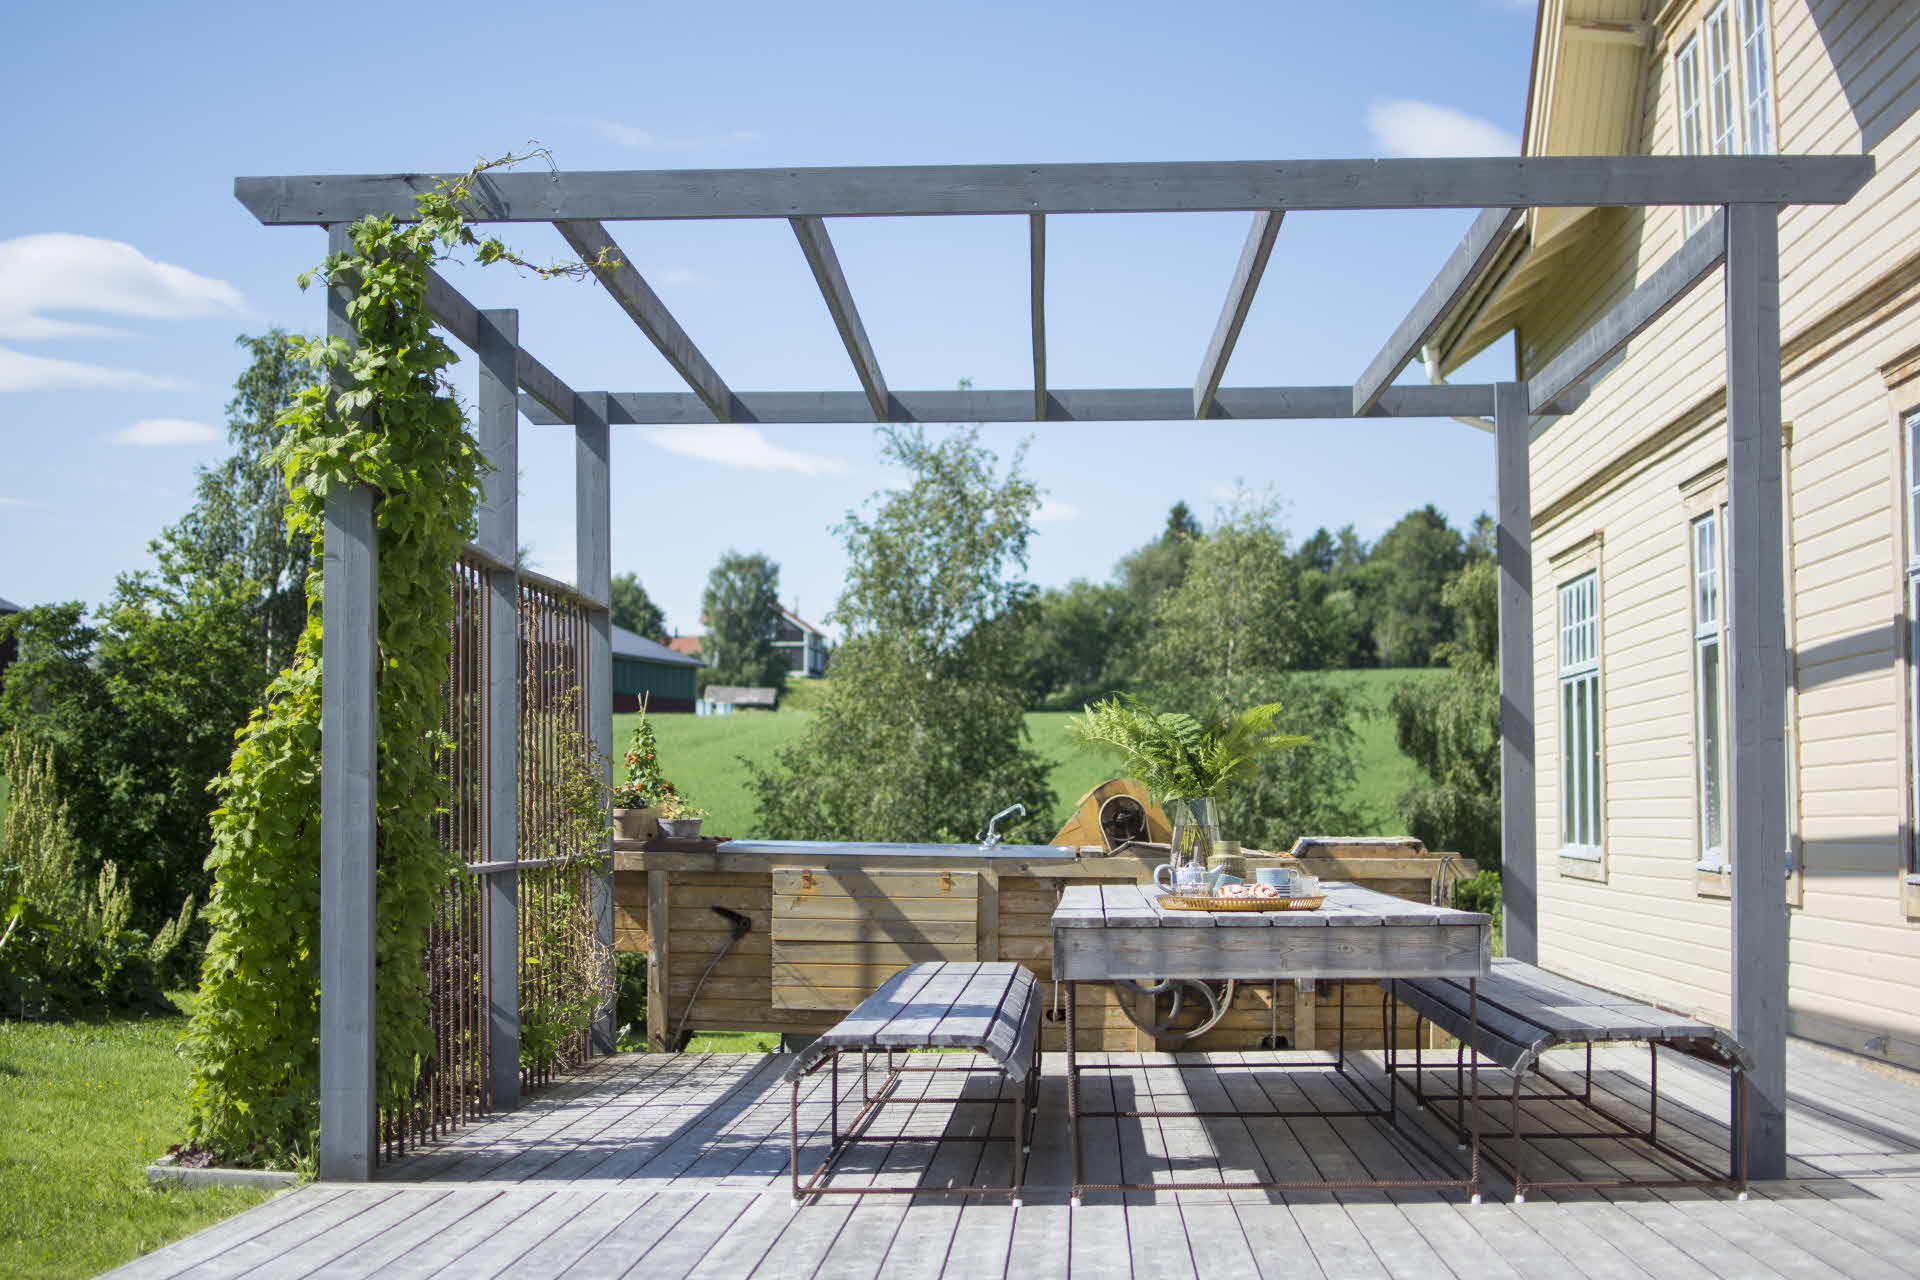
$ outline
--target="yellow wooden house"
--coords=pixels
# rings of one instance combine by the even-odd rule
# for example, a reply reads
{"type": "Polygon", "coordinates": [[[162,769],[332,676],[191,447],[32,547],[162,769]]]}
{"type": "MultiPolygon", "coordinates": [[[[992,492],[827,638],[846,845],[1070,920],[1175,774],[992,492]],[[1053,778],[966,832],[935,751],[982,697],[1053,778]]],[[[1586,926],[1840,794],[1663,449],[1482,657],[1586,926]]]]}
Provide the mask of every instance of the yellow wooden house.
{"type": "MultiPolygon", "coordinates": [[[[1848,205],[1783,209],[1780,224],[1788,691],[1786,732],[1791,1034],[1920,1069],[1920,674],[1915,638],[1920,632],[1920,4],[1902,0],[1542,0],[1523,139],[1527,155],[1869,153],[1878,173],[1848,205]]],[[[1570,415],[1535,420],[1530,455],[1533,551],[1539,963],[1725,1023],[1730,1015],[1726,690],[1726,363],[1718,272],[1591,378],[1585,401],[1570,415]]],[[[1711,212],[1687,208],[1537,210],[1520,223],[1426,352],[1436,379],[1498,342],[1511,342],[1518,378],[1533,376],[1674,252],[1711,212]]]]}

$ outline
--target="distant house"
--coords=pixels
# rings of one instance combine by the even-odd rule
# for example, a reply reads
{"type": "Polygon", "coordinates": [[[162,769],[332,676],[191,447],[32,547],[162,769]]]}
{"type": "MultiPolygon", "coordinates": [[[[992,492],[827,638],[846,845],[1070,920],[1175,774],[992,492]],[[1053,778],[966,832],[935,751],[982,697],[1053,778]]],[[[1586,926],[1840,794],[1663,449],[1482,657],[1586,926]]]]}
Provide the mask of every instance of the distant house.
{"type": "MultiPolygon", "coordinates": [[[[816,679],[825,675],[829,654],[827,638],[823,630],[782,607],[773,629],[773,644],[785,660],[785,667],[790,675],[816,679]]],[[[704,637],[697,635],[672,636],[668,647],[680,654],[698,657],[703,653],[704,637]]]]}
{"type": "Polygon", "coordinates": [[[825,633],[818,627],[802,619],[797,614],[781,608],[780,621],[775,627],[774,646],[787,658],[787,669],[790,675],[817,679],[825,675],[828,658],[828,647],[825,633]]]}
{"type": "Polygon", "coordinates": [[[613,708],[616,712],[638,711],[643,695],[647,698],[649,710],[660,712],[694,712],[697,689],[696,673],[703,664],[698,657],[680,652],[615,624],[612,628],[613,708]]]}
{"type": "MultiPolygon", "coordinates": [[[[0,642],[0,689],[4,689],[6,671],[17,658],[17,641],[9,636],[6,640],[0,642]]],[[[4,598],[0,598],[0,616],[21,612],[21,608],[4,598]]]]}
{"type": "Polygon", "coordinates": [[[777,708],[778,690],[771,687],[738,687],[710,685],[703,692],[696,711],[702,715],[724,715],[740,709],[773,710],[777,708]]]}

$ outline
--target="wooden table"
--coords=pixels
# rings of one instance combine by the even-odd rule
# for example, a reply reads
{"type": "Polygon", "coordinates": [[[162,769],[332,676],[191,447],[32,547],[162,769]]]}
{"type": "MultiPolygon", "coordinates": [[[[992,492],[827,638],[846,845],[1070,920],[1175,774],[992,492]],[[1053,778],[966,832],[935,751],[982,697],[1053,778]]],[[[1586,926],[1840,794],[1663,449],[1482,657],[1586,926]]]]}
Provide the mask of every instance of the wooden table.
{"type": "MultiPolygon", "coordinates": [[[[1185,911],[1161,906],[1162,892],[1148,885],[1067,886],[1053,915],[1053,978],[1067,985],[1067,1075],[1074,1204],[1088,1191],[1341,1188],[1464,1188],[1479,1202],[1480,1148],[1476,1107],[1470,1108],[1469,1173],[1461,1179],[1382,1182],[1359,1180],[1222,1183],[1090,1184],[1085,1181],[1080,1128],[1083,1117],[1182,1118],[1240,1116],[1240,1111],[1128,1112],[1082,1110],[1080,1096],[1076,1009],[1079,985],[1120,981],[1453,978],[1467,981],[1471,1001],[1469,1041],[1478,1042],[1478,980],[1488,974],[1491,961],[1491,920],[1489,915],[1411,902],[1344,882],[1324,883],[1326,902],[1318,911],[1185,911]]],[[[1392,1097],[1381,1108],[1348,1112],[1262,1112],[1271,1115],[1357,1115],[1395,1120],[1392,1097]]],[[[1471,1099],[1479,1100],[1478,1053],[1467,1052],[1471,1099]]],[[[1329,1065],[1344,1072],[1344,1042],[1329,1065]]]]}

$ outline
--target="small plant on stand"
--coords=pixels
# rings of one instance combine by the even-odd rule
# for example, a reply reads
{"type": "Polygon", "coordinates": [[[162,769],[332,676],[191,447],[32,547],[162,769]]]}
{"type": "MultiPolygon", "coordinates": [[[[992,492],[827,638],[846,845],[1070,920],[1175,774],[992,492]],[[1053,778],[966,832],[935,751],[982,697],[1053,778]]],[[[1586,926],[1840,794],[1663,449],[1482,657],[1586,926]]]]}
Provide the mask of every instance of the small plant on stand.
{"type": "Polygon", "coordinates": [[[677,796],[676,787],[660,773],[654,730],[647,712],[647,703],[643,701],[623,759],[626,771],[626,780],[615,787],[613,794],[614,818],[618,835],[624,839],[645,840],[657,831],[661,802],[677,796]]]}
{"type": "Polygon", "coordinates": [[[695,807],[678,795],[669,795],[658,804],[659,822],[662,834],[670,838],[689,838],[698,837],[700,826],[708,811],[695,807]]]}

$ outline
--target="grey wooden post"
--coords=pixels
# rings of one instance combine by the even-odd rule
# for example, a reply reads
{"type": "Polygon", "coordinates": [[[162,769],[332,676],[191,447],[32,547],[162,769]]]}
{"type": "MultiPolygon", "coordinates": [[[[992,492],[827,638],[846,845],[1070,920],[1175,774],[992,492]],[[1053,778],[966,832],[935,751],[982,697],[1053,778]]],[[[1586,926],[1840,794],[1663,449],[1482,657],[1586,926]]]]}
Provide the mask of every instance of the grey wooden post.
{"type": "Polygon", "coordinates": [[[1528,391],[1524,383],[1504,382],[1495,385],[1498,609],[1501,751],[1501,852],[1504,946],[1506,955],[1528,963],[1537,963],[1537,895],[1533,635],[1528,391]]]}
{"type": "MultiPolygon", "coordinates": [[[[365,1181],[373,1175],[377,1147],[374,1037],[375,989],[377,702],[376,698],[378,563],[373,491],[363,486],[334,486],[325,499],[323,535],[323,586],[320,871],[320,1071],[318,1175],[323,1179],[365,1181]]],[[[352,341],[353,330],[345,315],[346,292],[328,289],[328,334],[352,341]]],[[[340,252],[350,247],[345,225],[329,227],[329,251],[340,252]]]]}
{"type": "Polygon", "coordinates": [[[1729,606],[1728,713],[1732,747],[1728,791],[1732,908],[1731,992],[1734,1036],[1752,1055],[1749,1174],[1756,1179],[1782,1178],[1786,1171],[1786,1024],[1790,926],[1784,898],[1786,834],[1784,790],[1787,663],[1784,623],[1781,391],[1777,206],[1769,204],[1729,204],[1725,285],[1729,506],[1727,597],[1729,606]]]}
{"type": "MultiPolygon", "coordinates": [[[[487,570],[487,631],[485,647],[485,857],[491,862],[518,862],[518,809],[519,669],[517,576],[511,569],[487,570]]],[[[509,309],[480,311],[476,346],[480,367],[477,423],[481,451],[493,469],[485,478],[475,541],[490,556],[509,565],[515,563],[518,541],[518,312],[509,309]]],[[[520,1099],[517,872],[504,870],[485,877],[490,1084],[492,1106],[502,1111],[516,1107],[520,1099]]]]}
{"type": "MultiPolygon", "coordinates": [[[[610,456],[607,394],[576,396],[576,571],[578,588],[598,601],[610,601],[611,585],[610,504],[610,456]]],[[[590,616],[587,686],[582,692],[586,700],[589,739],[606,758],[607,782],[612,782],[612,669],[610,613],[602,607],[590,616]]],[[[605,870],[594,882],[593,910],[600,942],[610,950],[613,945],[611,843],[604,848],[605,870]]],[[[616,1031],[612,1012],[594,1024],[593,1038],[596,1051],[609,1054],[615,1049],[616,1031]]]]}

